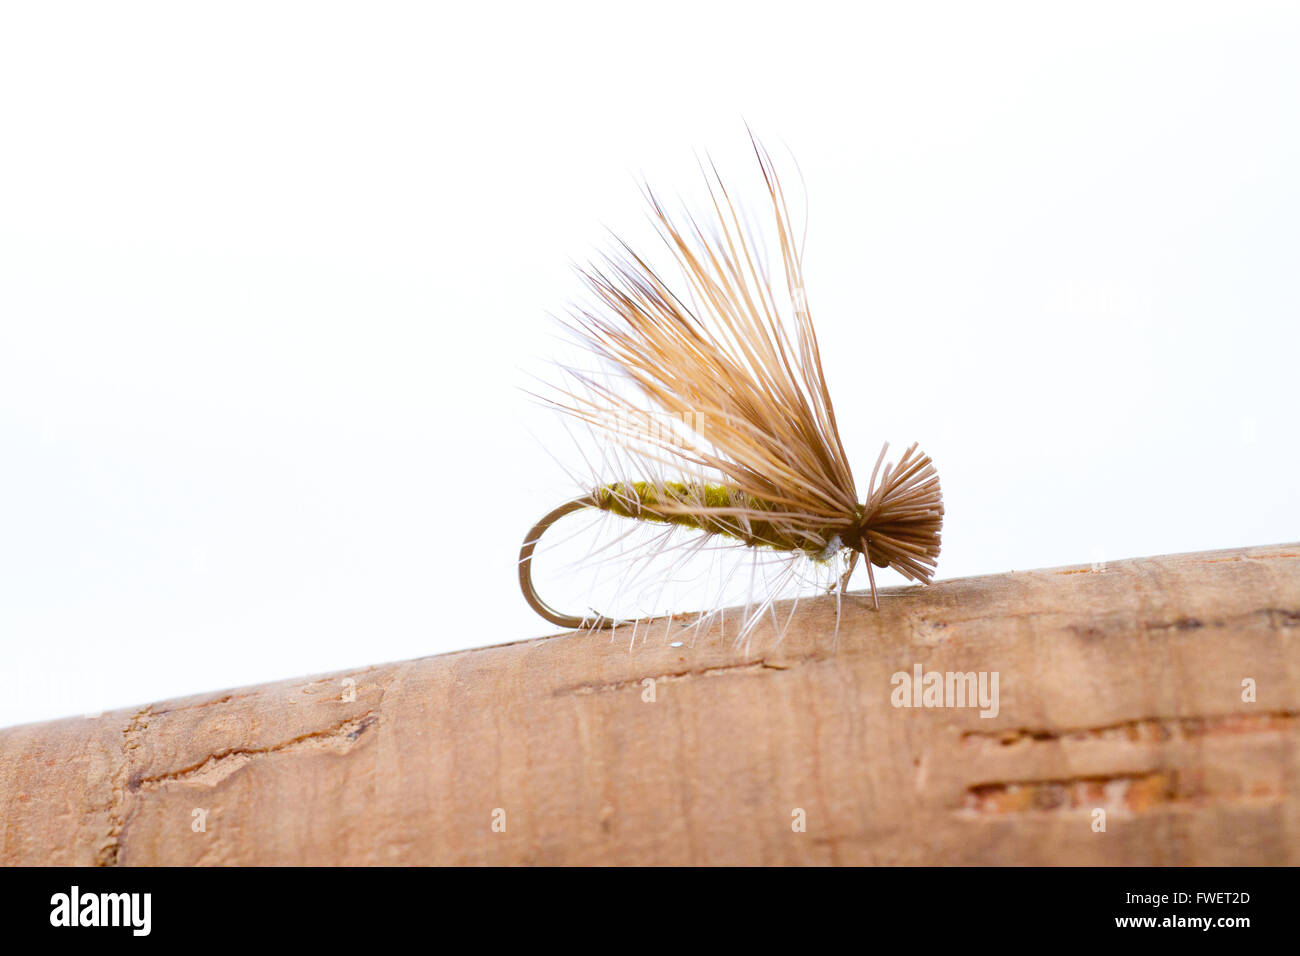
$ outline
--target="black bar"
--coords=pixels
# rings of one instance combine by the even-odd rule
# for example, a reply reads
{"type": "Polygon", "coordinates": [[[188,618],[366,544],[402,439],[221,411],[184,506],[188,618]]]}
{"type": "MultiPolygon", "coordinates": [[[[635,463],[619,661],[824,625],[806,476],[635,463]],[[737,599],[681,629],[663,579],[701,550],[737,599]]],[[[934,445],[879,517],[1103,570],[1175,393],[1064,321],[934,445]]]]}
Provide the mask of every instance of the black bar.
{"type": "Polygon", "coordinates": [[[1287,868],[1060,868],[698,869],[561,869],[539,874],[526,869],[182,868],[100,869],[56,868],[0,868],[0,910],[7,931],[54,940],[75,936],[79,942],[164,940],[172,943],[206,937],[221,947],[243,948],[242,939],[339,947],[350,941],[381,953],[387,940],[418,939],[432,951],[449,945],[463,932],[484,943],[515,935],[534,944],[578,939],[599,927],[616,932],[582,948],[617,948],[617,939],[640,937],[674,948],[701,923],[713,929],[709,936],[736,941],[789,932],[813,945],[831,944],[830,931],[871,946],[883,930],[906,932],[908,942],[1046,943],[1106,937],[1178,942],[1197,935],[1229,946],[1261,932],[1285,931],[1293,921],[1296,873],[1287,868]],[[73,886],[78,900],[77,923],[118,914],[118,926],[71,926],[73,886]],[[148,894],[148,934],[144,930],[144,894],[148,894]]]}

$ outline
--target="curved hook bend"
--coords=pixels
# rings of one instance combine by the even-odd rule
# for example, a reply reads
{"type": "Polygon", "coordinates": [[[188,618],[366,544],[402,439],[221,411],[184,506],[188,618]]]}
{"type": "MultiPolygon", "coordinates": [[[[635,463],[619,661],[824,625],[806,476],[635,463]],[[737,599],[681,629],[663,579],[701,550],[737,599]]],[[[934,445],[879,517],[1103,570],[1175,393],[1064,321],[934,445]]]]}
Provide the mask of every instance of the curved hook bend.
{"type": "Polygon", "coordinates": [[[557,612],[543,601],[537,593],[532,581],[531,570],[531,561],[535,547],[543,534],[558,520],[574,511],[597,506],[593,495],[585,495],[559,506],[540,519],[525,537],[519,556],[519,579],[521,590],[526,601],[533,610],[552,624],[571,630],[607,628],[629,623],[598,615],[594,617],[578,617],[557,612]]]}

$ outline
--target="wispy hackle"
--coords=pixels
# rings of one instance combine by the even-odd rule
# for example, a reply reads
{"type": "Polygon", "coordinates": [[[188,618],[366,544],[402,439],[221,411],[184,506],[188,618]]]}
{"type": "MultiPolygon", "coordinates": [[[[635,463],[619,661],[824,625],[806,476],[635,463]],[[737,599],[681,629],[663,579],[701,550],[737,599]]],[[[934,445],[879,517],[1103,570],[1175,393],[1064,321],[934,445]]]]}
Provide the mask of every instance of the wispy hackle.
{"type": "Polygon", "coordinates": [[[589,374],[570,370],[577,385],[549,399],[561,410],[626,446],[646,468],[646,480],[610,482],[550,513],[528,534],[520,558],[520,581],[530,605],[551,622],[570,627],[608,625],[609,619],[558,615],[533,592],[528,568],[537,539],[561,514],[592,507],[626,518],[671,524],[732,539],[750,547],[795,552],[823,560],[847,549],[849,566],[839,585],[843,589],[859,556],[866,557],[874,603],[877,594],[871,566],[892,567],[911,580],[929,583],[939,555],[943,507],[938,477],[929,457],[911,446],[898,461],[881,469],[888,444],[880,451],[865,498],[860,502],[825,378],[785,195],[767,151],[753,143],[766,186],[780,262],[771,270],[762,246],[749,240],[736,206],[712,166],[706,172],[711,210],[702,220],[688,213],[680,223],[668,214],[655,194],[646,188],[654,225],[681,273],[675,286],[626,244],[580,272],[592,303],[573,312],[566,324],[582,344],[633,387],[620,390],[589,374]],[[692,426],[673,429],[654,427],[646,407],[692,426]],[[680,480],[650,480],[650,473],[679,473],[680,480]]]}

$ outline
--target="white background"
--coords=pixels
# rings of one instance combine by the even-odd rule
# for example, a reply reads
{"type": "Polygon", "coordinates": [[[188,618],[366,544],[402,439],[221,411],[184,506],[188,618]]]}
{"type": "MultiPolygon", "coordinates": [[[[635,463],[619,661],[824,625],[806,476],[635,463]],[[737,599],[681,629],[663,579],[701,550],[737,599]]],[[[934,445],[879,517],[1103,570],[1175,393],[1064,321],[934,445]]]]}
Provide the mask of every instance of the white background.
{"type": "Polygon", "coordinates": [[[543,448],[560,434],[518,391],[553,352],[547,311],[562,312],[578,288],[568,268],[603,243],[604,228],[640,229],[639,175],[670,192],[694,184],[696,150],[749,177],[745,121],[782,157],[793,153],[808,185],[808,290],[849,454],[865,474],[882,440],[922,443],[939,465],[948,512],[940,577],[1300,539],[1295,387],[1300,303],[1300,14],[1295,4],[709,4],[36,3],[4,5],[0,33],[0,725],[128,705],[176,695],[537,636],[552,630],[518,598],[513,562],[524,530],[574,489],[543,448]]]}

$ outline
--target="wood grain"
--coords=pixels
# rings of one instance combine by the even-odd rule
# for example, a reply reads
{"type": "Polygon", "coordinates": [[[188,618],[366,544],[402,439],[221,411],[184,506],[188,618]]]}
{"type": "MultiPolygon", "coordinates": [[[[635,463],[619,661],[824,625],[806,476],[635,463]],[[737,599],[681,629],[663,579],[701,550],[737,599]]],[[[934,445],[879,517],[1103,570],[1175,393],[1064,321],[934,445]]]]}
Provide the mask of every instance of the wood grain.
{"type": "Polygon", "coordinates": [[[558,636],[165,702],[105,715],[0,730],[0,863],[25,864],[1300,864],[1300,544],[1161,557],[955,580],[884,593],[878,614],[861,595],[847,600],[836,639],[834,599],[801,602],[783,642],[762,638],[739,650],[720,629],[700,634],[666,620],[649,629],[558,636]],[[925,671],[998,673],[998,713],[984,718],[975,707],[895,707],[891,676],[920,664],[925,671]],[[1243,700],[1243,681],[1255,682],[1256,700],[1243,700]],[[1094,831],[1095,810],[1105,811],[1106,831],[1094,831]]]}

